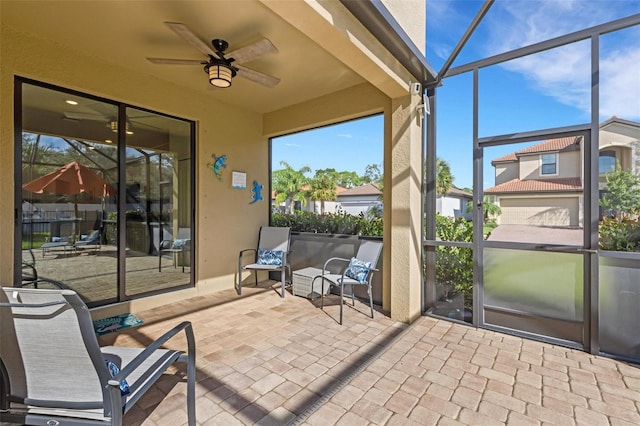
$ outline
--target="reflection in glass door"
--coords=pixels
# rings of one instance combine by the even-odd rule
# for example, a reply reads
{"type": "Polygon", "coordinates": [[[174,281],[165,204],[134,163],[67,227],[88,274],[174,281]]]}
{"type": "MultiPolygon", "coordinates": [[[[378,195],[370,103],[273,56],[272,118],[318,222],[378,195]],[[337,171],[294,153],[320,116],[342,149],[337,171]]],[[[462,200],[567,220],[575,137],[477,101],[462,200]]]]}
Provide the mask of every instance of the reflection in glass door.
{"type": "Polygon", "coordinates": [[[483,290],[483,321],[485,325],[562,340],[568,345],[583,346],[585,337],[585,284],[590,274],[584,272],[589,264],[590,251],[585,233],[589,231],[589,197],[585,196],[589,186],[589,169],[585,167],[590,147],[587,132],[522,137],[522,143],[512,143],[516,138],[511,137],[508,143],[503,144],[495,140],[483,147],[484,175],[482,202],[485,239],[482,244],[483,290]]]}
{"type": "Polygon", "coordinates": [[[117,299],[117,253],[118,241],[116,229],[118,158],[117,140],[108,123],[108,117],[117,117],[117,106],[97,100],[29,84],[22,84],[22,139],[21,143],[22,195],[22,228],[21,233],[23,268],[23,282],[35,278],[55,280],[78,292],[89,306],[117,299]]]}
{"type": "Polygon", "coordinates": [[[21,156],[15,160],[22,173],[16,189],[22,208],[22,215],[16,226],[16,238],[23,248],[16,256],[16,278],[32,286],[36,277],[47,280],[49,287],[54,280],[76,291],[89,306],[97,306],[193,285],[191,232],[193,206],[191,152],[193,141],[193,123],[147,111],[126,107],[90,96],[20,81],[15,92],[22,105],[19,116],[22,130],[21,138],[16,141],[16,150],[21,156]],[[22,271],[18,270],[18,256],[22,256],[22,271]]]}
{"type": "Polygon", "coordinates": [[[162,291],[171,288],[185,286],[190,283],[191,247],[191,212],[190,126],[187,122],[132,108],[126,108],[126,205],[125,209],[126,249],[126,296],[162,291]]]}

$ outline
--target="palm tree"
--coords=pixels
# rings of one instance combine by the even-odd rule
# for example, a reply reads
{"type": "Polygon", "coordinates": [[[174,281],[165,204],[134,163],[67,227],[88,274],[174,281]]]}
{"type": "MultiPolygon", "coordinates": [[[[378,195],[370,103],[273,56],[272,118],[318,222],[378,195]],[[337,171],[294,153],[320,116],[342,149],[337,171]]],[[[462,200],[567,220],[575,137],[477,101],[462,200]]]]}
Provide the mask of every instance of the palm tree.
{"type": "Polygon", "coordinates": [[[315,175],[310,184],[310,189],[308,193],[310,199],[320,201],[321,203],[321,214],[325,214],[325,201],[334,201],[337,197],[336,188],[337,172],[333,169],[325,169],[323,170],[317,170],[315,175]]]}
{"type": "Polygon", "coordinates": [[[284,166],[284,169],[274,171],[272,175],[272,187],[276,197],[275,201],[277,205],[285,201],[290,213],[294,213],[294,201],[299,201],[304,204],[305,200],[302,188],[303,185],[307,184],[309,179],[304,175],[312,170],[307,165],[297,170],[293,169],[286,161],[281,161],[280,165],[284,166]]]}
{"type": "MultiPolygon", "coordinates": [[[[489,196],[485,195],[482,202],[484,217],[483,219],[484,223],[489,222],[490,218],[498,216],[502,213],[501,209],[498,204],[497,204],[490,199],[489,196]]],[[[468,201],[466,210],[468,214],[473,212],[473,201],[468,201]]]]}
{"type": "Polygon", "coordinates": [[[446,195],[449,191],[453,183],[454,177],[451,173],[450,167],[447,161],[437,158],[436,161],[436,196],[439,197],[446,195]]]}

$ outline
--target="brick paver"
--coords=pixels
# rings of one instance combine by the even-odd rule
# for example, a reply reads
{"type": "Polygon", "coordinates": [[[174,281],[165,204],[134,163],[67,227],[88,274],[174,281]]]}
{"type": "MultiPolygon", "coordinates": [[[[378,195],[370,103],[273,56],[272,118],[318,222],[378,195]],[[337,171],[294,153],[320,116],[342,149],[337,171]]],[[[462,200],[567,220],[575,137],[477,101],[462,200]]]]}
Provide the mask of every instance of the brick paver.
{"type": "MultiPolygon", "coordinates": [[[[197,419],[199,425],[460,425],[640,425],[640,370],[637,366],[575,350],[427,317],[420,318],[409,326],[394,322],[378,311],[373,320],[366,315],[367,305],[356,303],[356,309],[345,305],[343,326],[337,325],[338,305],[334,302],[325,304],[325,311],[319,310],[319,303],[289,294],[283,299],[269,287],[279,283],[265,282],[256,287],[245,287],[240,298],[232,290],[196,298],[139,314],[146,324],[128,332],[100,337],[103,344],[144,345],[181,320],[192,320],[197,341],[197,419]]],[[[165,375],[124,418],[127,425],[186,425],[184,370],[165,375]]],[[[184,342],[179,339],[169,345],[179,348],[184,342]]]]}

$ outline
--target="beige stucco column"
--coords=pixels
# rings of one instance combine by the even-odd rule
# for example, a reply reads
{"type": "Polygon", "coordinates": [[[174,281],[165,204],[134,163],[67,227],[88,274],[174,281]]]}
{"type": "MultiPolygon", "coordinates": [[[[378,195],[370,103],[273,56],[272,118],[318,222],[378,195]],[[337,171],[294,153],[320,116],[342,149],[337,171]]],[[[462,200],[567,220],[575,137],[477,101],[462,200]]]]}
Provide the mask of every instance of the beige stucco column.
{"type": "Polygon", "coordinates": [[[408,96],[394,99],[391,104],[391,113],[386,116],[386,136],[390,143],[386,143],[385,162],[385,239],[386,244],[385,255],[385,269],[384,304],[383,309],[390,310],[392,319],[404,322],[411,322],[421,315],[421,283],[422,279],[421,244],[421,190],[422,122],[416,108],[420,101],[420,96],[408,96]]]}

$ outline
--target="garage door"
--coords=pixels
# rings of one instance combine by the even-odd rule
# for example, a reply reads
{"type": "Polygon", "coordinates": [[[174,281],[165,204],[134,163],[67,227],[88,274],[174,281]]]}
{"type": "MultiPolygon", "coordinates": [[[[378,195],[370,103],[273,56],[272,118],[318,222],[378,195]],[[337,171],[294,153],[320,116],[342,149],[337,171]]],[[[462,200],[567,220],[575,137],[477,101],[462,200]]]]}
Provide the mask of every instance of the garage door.
{"type": "Polygon", "coordinates": [[[546,198],[500,198],[501,214],[499,220],[499,224],[539,225],[550,226],[579,226],[579,201],[578,197],[550,197],[546,198]]]}

